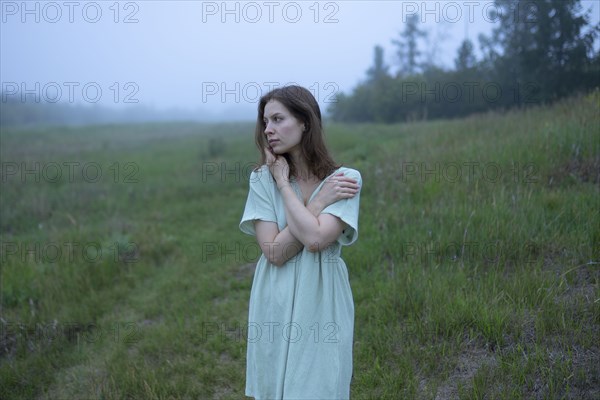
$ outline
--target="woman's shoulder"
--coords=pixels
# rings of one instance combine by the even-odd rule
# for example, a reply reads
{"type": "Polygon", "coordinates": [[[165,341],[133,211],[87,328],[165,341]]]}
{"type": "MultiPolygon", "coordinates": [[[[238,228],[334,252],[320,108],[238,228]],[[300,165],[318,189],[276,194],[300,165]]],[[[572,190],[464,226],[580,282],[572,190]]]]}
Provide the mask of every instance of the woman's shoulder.
{"type": "Polygon", "coordinates": [[[268,167],[266,164],[262,164],[264,165],[254,167],[252,171],[252,174],[261,175],[269,172],[268,167]]]}
{"type": "Polygon", "coordinates": [[[340,166],[333,174],[341,172],[344,173],[345,176],[347,176],[351,177],[355,179],[361,179],[361,175],[359,171],[356,169],[344,166],[340,166]]]}
{"type": "Polygon", "coordinates": [[[263,164],[264,165],[254,168],[250,174],[250,184],[260,184],[265,185],[270,184],[274,184],[274,181],[267,165],[263,164]]]}

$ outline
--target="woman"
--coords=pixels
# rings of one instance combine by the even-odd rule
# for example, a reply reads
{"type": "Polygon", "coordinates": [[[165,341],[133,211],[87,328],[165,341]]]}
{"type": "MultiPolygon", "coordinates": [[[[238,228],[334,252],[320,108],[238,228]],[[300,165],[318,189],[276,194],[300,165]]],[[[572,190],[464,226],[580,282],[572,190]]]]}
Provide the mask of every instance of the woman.
{"type": "Polygon", "coordinates": [[[354,306],[346,265],[340,257],[341,245],[350,245],[357,239],[361,176],[357,170],[336,167],[324,143],[320,110],[317,102],[307,89],[296,85],[275,89],[263,96],[259,103],[255,139],[261,155],[261,166],[251,173],[249,194],[240,226],[243,232],[255,235],[263,253],[257,264],[250,297],[247,351],[246,395],[261,399],[348,399],[352,368],[352,353],[354,306]]]}

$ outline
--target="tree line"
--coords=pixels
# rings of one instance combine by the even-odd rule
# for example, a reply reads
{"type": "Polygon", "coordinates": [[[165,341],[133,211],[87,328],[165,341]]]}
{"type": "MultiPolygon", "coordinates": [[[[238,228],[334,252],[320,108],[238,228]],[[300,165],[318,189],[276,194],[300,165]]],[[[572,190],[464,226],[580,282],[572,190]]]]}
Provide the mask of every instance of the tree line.
{"type": "Polygon", "coordinates": [[[600,85],[600,51],[593,49],[600,30],[600,24],[592,26],[590,22],[590,10],[584,10],[580,0],[494,0],[496,12],[491,16],[497,23],[489,36],[479,35],[478,42],[482,55],[480,59],[476,59],[474,43],[468,39],[464,39],[457,52],[453,69],[444,69],[425,57],[417,44],[429,35],[420,26],[419,14],[408,15],[403,31],[392,42],[396,50],[397,68],[393,74],[385,61],[384,48],[375,45],[372,65],[366,72],[366,79],[357,85],[350,94],[340,93],[328,111],[333,120],[352,122],[380,122],[389,123],[440,118],[453,118],[495,109],[506,109],[536,104],[547,104],[574,93],[588,91],[600,85]]]}

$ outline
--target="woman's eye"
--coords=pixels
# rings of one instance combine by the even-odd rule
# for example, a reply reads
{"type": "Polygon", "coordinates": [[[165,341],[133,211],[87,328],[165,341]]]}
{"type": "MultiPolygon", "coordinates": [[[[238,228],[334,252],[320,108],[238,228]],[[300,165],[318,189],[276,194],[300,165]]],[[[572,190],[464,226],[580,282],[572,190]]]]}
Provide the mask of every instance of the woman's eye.
{"type": "MultiPolygon", "coordinates": [[[[274,122],[278,122],[282,120],[284,118],[280,117],[273,117],[272,120],[274,122]]],[[[262,121],[265,123],[263,124],[268,125],[268,120],[266,119],[262,121]]]]}

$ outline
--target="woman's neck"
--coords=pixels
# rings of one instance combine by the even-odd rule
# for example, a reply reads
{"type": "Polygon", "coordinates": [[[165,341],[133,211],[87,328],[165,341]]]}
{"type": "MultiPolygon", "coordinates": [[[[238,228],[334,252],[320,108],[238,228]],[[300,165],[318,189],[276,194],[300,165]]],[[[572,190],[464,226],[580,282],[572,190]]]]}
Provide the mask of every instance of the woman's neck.
{"type": "Polygon", "coordinates": [[[290,153],[290,158],[294,165],[295,171],[295,178],[299,181],[310,181],[314,179],[314,176],[312,172],[309,168],[307,164],[305,159],[300,155],[298,151],[290,153]]]}

